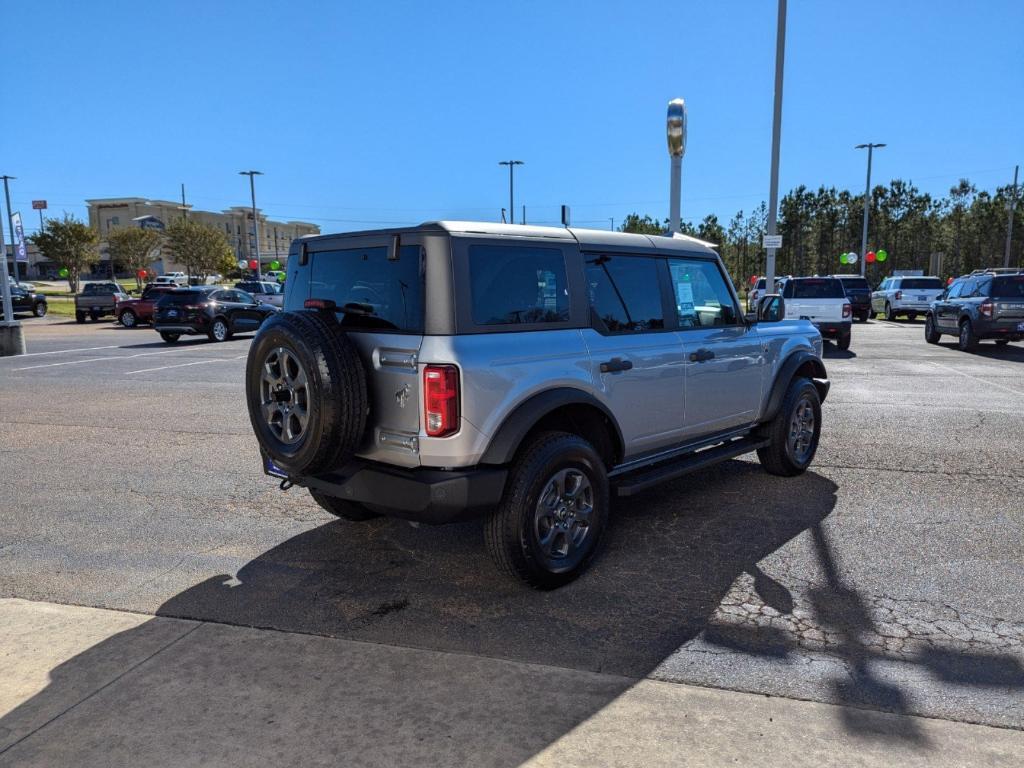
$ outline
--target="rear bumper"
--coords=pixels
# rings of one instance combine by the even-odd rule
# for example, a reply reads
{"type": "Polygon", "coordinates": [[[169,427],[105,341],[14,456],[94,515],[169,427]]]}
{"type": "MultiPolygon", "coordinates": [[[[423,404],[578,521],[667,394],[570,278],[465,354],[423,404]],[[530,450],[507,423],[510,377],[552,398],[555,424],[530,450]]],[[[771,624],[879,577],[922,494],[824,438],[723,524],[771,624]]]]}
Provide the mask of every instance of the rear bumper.
{"type": "MultiPolygon", "coordinates": [[[[443,470],[423,468],[405,469],[356,460],[337,472],[287,478],[293,483],[345,500],[361,503],[385,515],[430,524],[442,524],[470,519],[497,505],[502,497],[508,470],[503,467],[481,466],[456,470],[443,470]]],[[[264,472],[272,476],[281,477],[270,469],[264,456],[264,472]]]]}
{"type": "Polygon", "coordinates": [[[173,324],[157,322],[153,327],[157,332],[166,333],[191,334],[200,334],[207,333],[205,329],[197,327],[196,325],[190,324],[177,323],[173,324]]]}
{"type": "Polygon", "coordinates": [[[1019,319],[986,321],[974,321],[974,331],[977,338],[990,339],[999,339],[1006,338],[1016,341],[1024,337],[1024,331],[1019,327],[1024,322],[1024,318],[1019,319]]]}
{"type": "Polygon", "coordinates": [[[851,332],[852,324],[852,320],[837,322],[814,322],[815,326],[823,337],[837,337],[851,332]]]}

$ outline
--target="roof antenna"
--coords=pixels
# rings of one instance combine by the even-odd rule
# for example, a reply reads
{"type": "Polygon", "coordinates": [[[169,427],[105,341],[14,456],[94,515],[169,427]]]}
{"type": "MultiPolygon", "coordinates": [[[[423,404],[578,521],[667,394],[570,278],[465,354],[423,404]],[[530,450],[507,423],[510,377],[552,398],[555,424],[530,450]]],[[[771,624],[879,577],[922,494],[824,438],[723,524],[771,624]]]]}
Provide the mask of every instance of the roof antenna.
{"type": "Polygon", "coordinates": [[[501,223],[505,224],[506,222],[507,224],[506,215],[506,208],[502,207],[501,210],[501,223]]]}

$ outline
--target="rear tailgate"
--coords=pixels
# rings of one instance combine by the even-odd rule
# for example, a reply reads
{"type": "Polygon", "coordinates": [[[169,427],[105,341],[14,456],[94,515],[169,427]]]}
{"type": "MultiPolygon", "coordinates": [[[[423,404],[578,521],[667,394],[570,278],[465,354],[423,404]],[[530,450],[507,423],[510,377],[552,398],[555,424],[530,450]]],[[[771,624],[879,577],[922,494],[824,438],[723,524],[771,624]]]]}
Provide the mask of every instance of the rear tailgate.
{"type": "Polygon", "coordinates": [[[844,321],[843,312],[843,305],[849,302],[845,299],[836,299],[832,298],[820,299],[791,298],[785,300],[786,319],[806,319],[816,324],[821,323],[838,323],[844,321]]]}

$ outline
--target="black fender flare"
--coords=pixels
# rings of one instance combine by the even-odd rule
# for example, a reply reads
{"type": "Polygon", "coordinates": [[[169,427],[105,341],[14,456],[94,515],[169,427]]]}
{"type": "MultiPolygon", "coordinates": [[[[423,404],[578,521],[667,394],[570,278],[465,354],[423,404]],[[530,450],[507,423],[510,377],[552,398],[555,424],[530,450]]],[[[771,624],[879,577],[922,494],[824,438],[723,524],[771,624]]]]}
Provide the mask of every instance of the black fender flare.
{"type": "Polygon", "coordinates": [[[523,439],[543,417],[562,407],[569,405],[585,405],[593,407],[602,412],[615,431],[618,447],[624,445],[621,429],[609,408],[592,395],[584,391],[570,387],[563,387],[542,392],[531,397],[516,407],[505,419],[492,437],[486,450],[480,460],[480,464],[506,464],[513,459],[523,439]]]}
{"type": "Polygon", "coordinates": [[[797,350],[789,355],[783,363],[778,372],[773,383],[761,421],[770,421],[778,413],[790,383],[799,369],[809,363],[813,371],[812,380],[818,390],[820,401],[825,401],[830,385],[825,367],[821,359],[810,350],[797,350]]]}

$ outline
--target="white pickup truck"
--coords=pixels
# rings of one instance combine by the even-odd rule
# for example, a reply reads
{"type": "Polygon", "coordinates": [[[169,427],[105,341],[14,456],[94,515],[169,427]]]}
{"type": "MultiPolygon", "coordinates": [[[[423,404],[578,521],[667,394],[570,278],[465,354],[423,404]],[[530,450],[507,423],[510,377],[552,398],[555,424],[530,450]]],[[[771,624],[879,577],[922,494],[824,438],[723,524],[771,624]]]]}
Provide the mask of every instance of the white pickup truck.
{"type": "Polygon", "coordinates": [[[786,319],[805,319],[812,322],[824,338],[833,340],[839,349],[848,350],[851,340],[852,308],[841,281],[833,277],[799,277],[784,279],[782,291],[786,319]]]}
{"type": "Polygon", "coordinates": [[[877,313],[884,313],[885,319],[890,321],[895,320],[898,315],[905,315],[911,320],[915,320],[918,313],[925,314],[934,300],[941,294],[945,286],[940,278],[928,276],[897,276],[884,279],[877,291],[872,293],[872,312],[877,313]]]}

